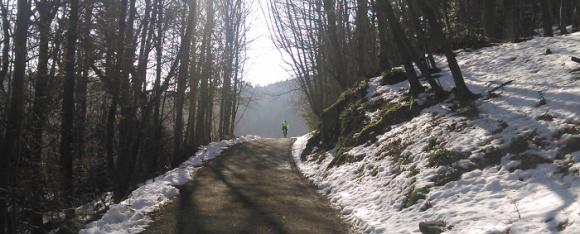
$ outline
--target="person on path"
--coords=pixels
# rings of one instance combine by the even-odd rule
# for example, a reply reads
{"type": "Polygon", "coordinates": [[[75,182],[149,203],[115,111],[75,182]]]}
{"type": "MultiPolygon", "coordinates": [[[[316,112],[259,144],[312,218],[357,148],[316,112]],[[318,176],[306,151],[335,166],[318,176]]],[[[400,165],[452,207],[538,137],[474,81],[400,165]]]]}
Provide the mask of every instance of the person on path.
{"type": "Polygon", "coordinates": [[[281,125],[282,126],[282,130],[284,138],[288,137],[287,136],[288,130],[288,122],[285,120],[284,120],[281,125]]]}

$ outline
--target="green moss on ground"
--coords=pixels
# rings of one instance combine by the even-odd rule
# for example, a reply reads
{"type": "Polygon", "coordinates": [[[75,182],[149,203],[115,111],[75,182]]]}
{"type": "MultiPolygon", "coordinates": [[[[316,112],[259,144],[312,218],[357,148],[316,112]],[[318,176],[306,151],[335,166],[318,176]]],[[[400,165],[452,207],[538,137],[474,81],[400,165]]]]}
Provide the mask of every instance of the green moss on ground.
{"type": "Polygon", "coordinates": [[[416,204],[419,200],[426,199],[429,192],[429,188],[423,187],[421,188],[417,188],[410,192],[403,206],[403,208],[407,208],[412,206],[416,204]]]}
{"type": "Polygon", "coordinates": [[[466,155],[460,152],[447,150],[445,149],[440,148],[432,151],[428,156],[428,166],[432,167],[445,166],[449,166],[458,161],[462,159],[466,158],[466,155]]]}
{"type": "Polygon", "coordinates": [[[579,151],[580,151],[580,136],[573,136],[566,141],[565,145],[561,148],[559,153],[562,155],[564,155],[579,151]]]}
{"type": "Polygon", "coordinates": [[[409,121],[420,113],[421,107],[417,105],[414,105],[414,100],[410,99],[409,100],[393,101],[388,103],[382,108],[378,118],[374,121],[363,127],[354,137],[354,144],[362,144],[368,142],[374,142],[376,137],[381,134],[390,130],[391,125],[399,124],[406,121],[409,121]]]}
{"type": "Polygon", "coordinates": [[[361,112],[364,118],[364,111],[361,106],[365,98],[368,85],[368,81],[364,80],[360,82],[353,88],[343,92],[335,103],[323,111],[321,118],[322,119],[320,127],[322,148],[326,149],[330,149],[334,147],[344,132],[340,129],[344,122],[349,123],[354,123],[354,120],[361,118],[361,112]],[[346,109],[350,113],[343,114],[346,109]],[[342,116],[345,119],[341,119],[342,116]]]}

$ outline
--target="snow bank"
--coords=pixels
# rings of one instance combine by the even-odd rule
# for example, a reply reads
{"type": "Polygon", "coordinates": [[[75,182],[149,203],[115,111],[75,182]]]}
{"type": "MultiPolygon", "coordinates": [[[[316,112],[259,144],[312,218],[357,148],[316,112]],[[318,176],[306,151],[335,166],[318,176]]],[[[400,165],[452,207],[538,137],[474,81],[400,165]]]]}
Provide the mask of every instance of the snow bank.
{"type": "Polygon", "coordinates": [[[100,219],[89,224],[79,233],[83,234],[89,234],[112,233],[118,234],[131,233],[138,233],[144,230],[151,221],[153,220],[147,215],[158,209],[168,202],[179,193],[177,186],[181,186],[191,180],[195,173],[204,162],[216,158],[225,149],[236,144],[244,142],[259,139],[255,136],[245,136],[230,140],[210,143],[209,145],[200,148],[196,154],[176,168],[148,181],[137,189],[133,191],[127,199],[119,203],[112,206],[100,219]]]}
{"type": "MultiPolygon", "coordinates": [[[[312,155],[302,162],[299,158],[311,134],[298,138],[293,147],[293,156],[301,172],[316,185],[336,205],[341,207],[343,216],[362,231],[369,233],[419,233],[418,223],[423,221],[444,220],[451,228],[447,233],[580,233],[580,151],[575,152],[579,142],[570,140],[580,138],[580,74],[572,71],[580,66],[570,61],[570,56],[580,56],[580,32],[570,35],[551,38],[539,38],[516,44],[506,44],[459,54],[458,59],[468,85],[473,92],[488,96],[487,91],[509,81],[514,81],[498,91],[494,97],[478,99],[472,106],[459,107],[451,102],[445,102],[425,109],[411,121],[394,126],[388,132],[378,136],[375,143],[356,146],[345,154],[350,156],[364,155],[361,161],[328,168],[335,152],[327,152],[326,156],[312,155]],[[437,151],[455,152],[462,158],[451,165],[434,165],[429,161],[437,151]],[[442,175],[456,168],[466,171],[457,178],[445,181],[442,175]],[[410,195],[418,191],[427,192],[413,203],[408,203],[410,195]],[[497,163],[481,164],[495,153],[500,155],[497,163]],[[554,54],[543,54],[548,47],[554,54]],[[537,160],[537,165],[525,164],[537,160]]],[[[378,77],[369,82],[367,101],[400,99],[408,86],[406,82],[391,86],[381,86],[378,77]]],[[[443,66],[440,81],[447,91],[454,87],[449,68],[443,66]]],[[[368,122],[377,117],[380,111],[366,113],[368,122]]],[[[443,58],[438,58],[440,65],[446,64],[443,58]]]]}

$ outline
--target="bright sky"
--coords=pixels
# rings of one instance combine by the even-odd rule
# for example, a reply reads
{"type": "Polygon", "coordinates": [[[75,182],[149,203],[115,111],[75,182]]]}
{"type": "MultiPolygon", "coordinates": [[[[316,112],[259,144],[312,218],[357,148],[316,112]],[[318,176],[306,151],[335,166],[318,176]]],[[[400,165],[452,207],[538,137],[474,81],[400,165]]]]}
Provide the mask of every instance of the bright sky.
{"type": "Polygon", "coordinates": [[[289,79],[290,75],[284,67],[288,66],[284,62],[281,55],[273,43],[270,38],[269,30],[267,22],[268,16],[263,13],[262,9],[264,9],[265,13],[269,14],[266,2],[268,0],[253,0],[253,11],[250,17],[251,26],[248,39],[253,40],[249,46],[248,53],[247,70],[245,80],[250,82],[255,85],[266,85],[280,81],[289,79]]]}

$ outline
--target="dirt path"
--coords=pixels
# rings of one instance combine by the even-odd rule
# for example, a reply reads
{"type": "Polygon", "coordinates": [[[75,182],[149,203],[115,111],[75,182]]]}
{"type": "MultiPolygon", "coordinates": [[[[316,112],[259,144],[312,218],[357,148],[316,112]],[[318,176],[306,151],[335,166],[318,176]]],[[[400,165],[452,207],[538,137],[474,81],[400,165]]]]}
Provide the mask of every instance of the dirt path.
{"type": "Polygon", "coordinates": [[[306,233],[349,233],[349,227],[340,220],[336,210],[329,206],[328,200],[316,192],[315,188],[301,177],[292,160],[290,151],[292,142],[290,139],[264,139],[239,145],[224,151],[223,155],[200,170],[193,181],[182,187],[179,195],[176,200],[155,215],[154,222],[145,233],[306,233]]]}

